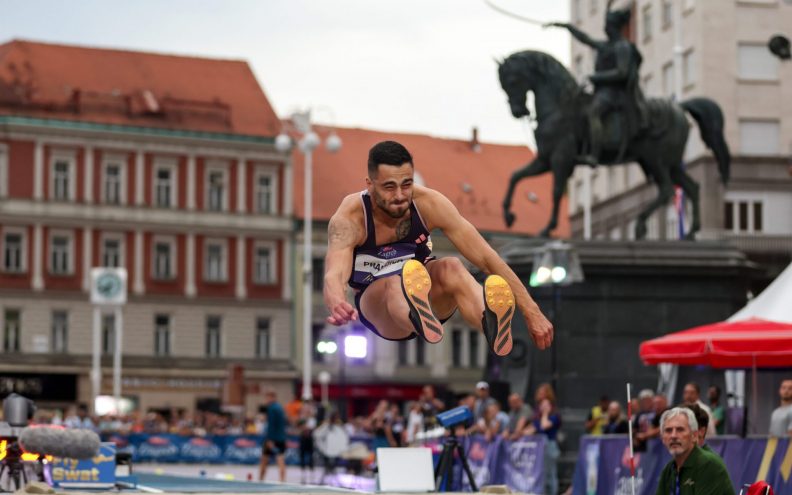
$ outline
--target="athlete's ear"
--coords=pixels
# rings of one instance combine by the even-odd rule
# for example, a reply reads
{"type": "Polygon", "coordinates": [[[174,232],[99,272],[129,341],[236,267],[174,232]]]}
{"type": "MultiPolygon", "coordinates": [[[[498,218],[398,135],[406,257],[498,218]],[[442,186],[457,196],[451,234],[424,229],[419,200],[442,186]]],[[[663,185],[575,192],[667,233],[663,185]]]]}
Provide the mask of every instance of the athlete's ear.
{"type": "Polygon", "coordinates": [[[365,178],[366,186],[369,187],[369,188],[373,186],[373,181],[368,176],[365,178]]]}

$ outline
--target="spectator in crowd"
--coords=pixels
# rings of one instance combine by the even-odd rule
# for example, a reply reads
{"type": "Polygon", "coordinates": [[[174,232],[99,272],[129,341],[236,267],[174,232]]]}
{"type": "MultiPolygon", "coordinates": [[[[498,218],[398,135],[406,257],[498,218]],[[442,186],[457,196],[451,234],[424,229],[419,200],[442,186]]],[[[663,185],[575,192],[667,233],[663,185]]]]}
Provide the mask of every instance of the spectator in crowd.
{"type": "Polygon", "coordinates": [[[655,411],[653,407],[654,392],[650,389],[644,389],[639,392],[638,398],[639,400],[639,410],[633,420],[634,443],[634,450],[640,452],[646,451],[647,440],[651,434],[652,421],[655,416],[655,411]]]}
{"type": "Polygon", "coordinates": [[[301,481],[305,483],[305,470],[308,469],[309,479],[313,478],[314,460],[314,444],[313,429],[307,418],[302,418],[298,420],[299,448],[299,462],[301,473],[301,481]]]}
{"type": "Polygon", "coordinates": [[[654,416],[651,422],[651,426],[644,438],[647,440],[654,438],[660,438],[661,434],[660,427],[660,420],[663,414],[668,408],[668,401],[665,395],[658,394],[653,397],[653,404],[654,416]]]}
{"type": "Polygon", "coordinates": [[[600,397],[598,404],[592,407],[589,412],[585,425],[586,432],[591,435],[597,436],[603,434],[603,428],[608,421],[606,413],[610,403],[609,398],[605,395],[600,397]]]}
{"type": "Polygon", "coordinates": [[[673,458],[662,471],[656,492],[657,495],[679,494],[680,495],[705,493],[715,495],[735,495],[729,475],[722,463],[718,463],[711,455],[706,454],[696,444],[698,425],[694,414],[689,408],[677,407],[664,412],[661,418],[661,427],[663,443],[673,458]]]}
{"type": "Polygon", "coordinates": [[[404,443],[409,446],[416,441],[416,436],[424,427],[424,422],[423,409],[421,401],[416,401],[410,406],[404,433],[404,443]]]}
{"type": "Polygon", "coordinates": [[[96,426],[88,414],[88,407],[84,404],[80,404],[74,408],[72,414],[67,417],[64,421],[64,426],[68,428],[85,429],[96,430],[96,426]]]}
{"type": "Polygon", "coordinates": [[[718,435],[721,435],[725,433],[725,407],[720,403],[721,393],[721,389],[717,386],[714,385],[709,387],[708,392],[709,405],[715,425],[715,430],[718,435]]]}
{"type": "Polygon", "coordinates": [[[513,393],[508,396],[509,411],[507,427],[503,433],[505,439],[515,440],[522,436],[523,432],[529,421],[531,421],[533,414],[532,408],[527,404],[525,404],[521,396],[517,393],[513,393]]]}
{"type": "Polygon", "coordinates": [[[346,428],[342,425],[339,414],[334,411],[329,416],[314,432],[314,437],[317,450],[322,454],[324,461],[324,470],[323,477],[334,471],[339,458],[349,447],[349,436],[346,428]]]}
{"type": "Polygon", "coordinates": [[[792,379],[786,379],[782,381],[779,390],[780,402],[780,406],[773,411],[771,415],[769,433],[770,436],[783,438],[792,435],[792,379]]]}
{"type": "Polygon", "coordinates": [[[389,403],[385,400],[381,400],[378,404],[374,411],[368,418],[374,438],[372,451],[380,447],[395,447],[396,443],[393,437],[393,433],[388,415],[389,407],[389,403]]]}
{"type": "Polygon", "coordinates": [[[700,400],[700,390],[699,385],[693,382],[688,382],[683,389],[683,404],[685,405],[696,404],[704,410],[710,417],[707,435],[711,437],[716,435],[715,427],[710,408],[700,400]]]}
{"type": "Polygon", "coordinates": [[[434,387],[431,385],[425,385],[420,396],[419,401],[424,422],[424,429],[427,430],[433,428],[437,425],[436,419],[436,415],[445,409],[445,405],[441,400],[436,397],[436,393],[434,387]]]}
{"type": "Polygon", "coordinates": [[[560,450],[557,441],[558,432],[561,425],[561,418],[555,409],[555,404],[548,398],[544,398],[537,404],[537,412],[532,422],[526,428],[524,432],[527,435],[542,434],[546,436],[546,440],[544,456],[545,493],[549,495],[557,495],[558,491],[558,485],[557,462],[560,455],[560,450]]]}
{"type": "Polygon", "coordinates": [[[601,434],[624,434],[628,433],[629,425],[622,413],[621,404],[617,401],[613,401],[609,403],[606,412],[606,422],[602,429],[601,434]]]}
{"type": "Polygon", "coordinates": [[[547,383],[542,383],[536,388],[534,399],[534,403],[537,407],[542,400],[546,399],[550,400],[552,404],[556,404],[556,398],[554,390],[551,384],[547,383]]]}
{"type": "Polygon", "coordinates": [[[495,400],[490,395],[489,385],[486,381],[481,381],[476,384],[476,393],[477,397],[474,408],[474,421],[477,422],[484,417],[487,407],[495,400]]]}
{"type": "Polygon", "coordinates": [[[484,435],[488,442],[495,437],[500,434],[508,428],[509,417],[506,413],[502,411],[499,403],[494,399],[487,407],[483,416],[474,427],[474,430],[484,435]]]}
{"type": "Polygon", "coordinates": [[[696,404],[684,406],[693,412],[698,424],[697,439],[697,444],[705,454],[714,457],[715,460],[723,465],[724,471],[726,468],[724,461],[710,446],[706,444],[706,439],[710,417],[703,409],[696,404]]]}
{"type": "Polygon", "coordinates": [[[265,392],[265,403],[267,407],[267,426],[262,453],[259,476],[259,481],[264,480],[268,466],[270,458],[274,456],[279,469],[279,480],[285,483],[286,473],[285,457],[286,447],[286,430],[287,422],[285,413],[283,408],[277,401],[277,397],[275,391],[270,389],[265,392]]]}
{"type": "Polygon", "coordinates": [[[386,419],[390,426],[394,446],[399,447],[403,446],[403,435],[405,428],[405,420],[401,413],[399,406],[395,403],[390,405],[389,413],[386,413],[386,419]]]}

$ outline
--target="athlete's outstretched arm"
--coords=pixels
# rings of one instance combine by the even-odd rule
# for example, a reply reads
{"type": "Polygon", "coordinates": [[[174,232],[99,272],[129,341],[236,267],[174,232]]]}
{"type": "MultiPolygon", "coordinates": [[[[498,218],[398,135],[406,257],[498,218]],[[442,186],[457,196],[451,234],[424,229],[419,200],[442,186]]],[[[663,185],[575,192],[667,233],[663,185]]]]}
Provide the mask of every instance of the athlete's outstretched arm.
{"type": "Polygon", "coordinates": [[[538,348],[545,349],[551,345],[553,338],[553,329],[552,325],[543,314],[518,277],[485,240],[472,224],[463,217],[456,208],[446,197],[434,191],[429,198],[431,207],[430,214],[433,226],[440,228],[462,255],[482,271],[488,274],[496,274],[506,279],[513,291],[517,305],[524,317],[532,338],[538,348]]]}
{"type": "Polygon", "coordinates": [[[325,263],[324,288],[324,301],[331,315],[326,320],[333,325],[342,325],[358,318],[357,310],[346,299],[346,284],[352,269],[355,245],[357,245],[360,233],[360,226],[356,224],[354,220],[342,212],[343,204],[330,220],[328,228],[328,248],[325,263]]]}

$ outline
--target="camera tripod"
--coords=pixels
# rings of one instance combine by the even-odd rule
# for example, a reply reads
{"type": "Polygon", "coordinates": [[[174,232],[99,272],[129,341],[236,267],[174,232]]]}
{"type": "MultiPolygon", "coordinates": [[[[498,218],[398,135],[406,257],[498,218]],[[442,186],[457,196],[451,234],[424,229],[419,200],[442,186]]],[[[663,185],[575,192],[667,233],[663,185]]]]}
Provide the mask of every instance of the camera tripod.
{"type": "Polygon", "coordinates": [[[440,491],[441,486],[444,487],[444,491],[448,491],[452,484],[453,478],[454,456],[455,452],[457,453],[464,469],[473,492],[477,492],[478,490],[474,477],[469,466],[466,454],[455,433],[452,432],[444,441],[442,452],[435,472],[436,487],[436,491],[440,491]]]}
{"type": "Polygon", "coordinates": [[[6,452],[6,456],[0,463],[0,484],[2,484],[0,491],[12,492],[20,489],[27,483],[28,479],[21,457],[22,451],[18,442],[8,443],[6,452]],[[3,484],[2,481],[5,474],[7,483],[3,484]]]}

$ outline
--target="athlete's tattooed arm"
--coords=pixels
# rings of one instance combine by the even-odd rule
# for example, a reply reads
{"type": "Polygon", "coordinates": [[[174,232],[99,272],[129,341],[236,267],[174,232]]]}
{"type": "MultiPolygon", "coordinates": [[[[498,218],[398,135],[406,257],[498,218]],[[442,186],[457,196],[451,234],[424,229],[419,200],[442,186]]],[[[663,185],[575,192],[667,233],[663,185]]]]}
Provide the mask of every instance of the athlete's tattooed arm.
{"type": "Polygon", "coordinates": [[[346,299],[346,283],[352,269],[354,249],[359,242],[362,234],[362,227],[351,214],[348,202],[345,200],[339,209],[330,220],[328,228],[328,248],[325,263],[324,288],[324,301],[331,315],[326,319],[330,323],[336,325],[342,325],[357,318],[357,311],[346,299]]]}

